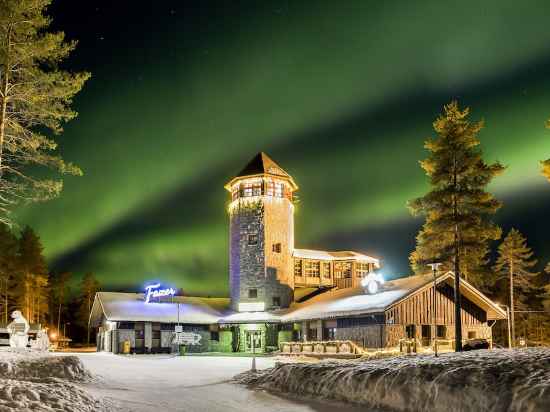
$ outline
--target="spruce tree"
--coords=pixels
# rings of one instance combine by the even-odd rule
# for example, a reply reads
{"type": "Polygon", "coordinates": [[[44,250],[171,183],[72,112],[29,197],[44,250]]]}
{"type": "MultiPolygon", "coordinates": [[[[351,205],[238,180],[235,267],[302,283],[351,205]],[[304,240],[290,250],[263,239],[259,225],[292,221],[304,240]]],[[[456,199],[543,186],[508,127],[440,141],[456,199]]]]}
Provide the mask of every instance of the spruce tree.
{"type": "Polygon", "coordinates": [[[8,323],[10,310],[13,306],[12,294],[15,278],[17,271],[17,266],[18,260],[17,256],[18,250],[18,240],[7,225],[0,223],[0,309],[0,322],[8,323]]]}
{"type": "Polygon", "coordinates": [[[412,214],[425,216],[426,220],[417,238],[416,250],[410,255],[411,267],[418,273],[424,273],[428,271],[426,264],[436,261],[442,263],[445,270],[453,270],[455,274],[455,348],[458,352],[462,349],[461,338],[460,280],[461,274],[478,287],[488,280],[484,275],[490,241],[498,239],[501,234],[500,228],[489,219],[501,206],[500,202],[493,197],[486,189],[493,178],[503,172],[504,168],[500,163],[487,164],[483,159],[477,135],[483,127],[483,122],[473,122],[468,121],[469,109],[460,109],[456,101],[444,106],[443,113],[432,123],[437,136],[426,141],[425,147],[430,153],[427,159],[420,162],[430,180],[431,189],[425,196],[412,200],[409,204],[412,214]]]}
{"type": "Polygon", "coordinates": [[[34,322],[39,323],[44,318],[48,308],[48,271],[46,262],[43,252],[43,248],[40,239],[32,229],[27,226],[22,232],[19,240],[18,259],[19,263],[18,268],[17,284],[15,290],[17,306],[22,312],[29,322],[34,322]]]}
{"type": "Polygon", "coordinates": [[[90,331],[88,322],[96,292],[99,290],[99,283],[95,277],[93,273],[86,273],[82,279],[80,285],[80,303],[79,308],[78,319],[80,326],[85,327],[87,331],[87,344],[91,343],[90,342],[90,331]]]}
{"type": "Polygon", "coordinates": [[[530,271],[538,262],[533,258],[534,253],[527,245],[527,240],[520,232],[512,228],[498,248],[498,257],[494,269],[495,273],[502,279],[505,279],[509,289],[510,317],[512,337],[512,341],[515,346],[516,339],[516,333],[515,312],[516,308],[526,309],[525,302],[529,293],[534,290],[533,280],[537,274],[530,271]]]}
{"type": "Polygon", "coordinates": [[[74,165],[64,162],[62,158],[54,153],[57,144],[48,132],[58,134],[62,132],[64,123],[74,118],[78,114],[70,108],[73,97],[78,92],[89,77],[89,73],[73,73],[60,69],[60,64],[76,46],[76,41],[66,42],[63,32],[52,33],[47,31],[52,20],[44,14],[52,0],[0,0],[0,221],[9,222],[8,215],[13,206],[21,200],[37,201],[49,199],[57,195],[62,187],[62,181],[45,178],[41,175],[32,175],[29,165],[49,167],[63,174],[79,175],[82,171],[74,165]]]}

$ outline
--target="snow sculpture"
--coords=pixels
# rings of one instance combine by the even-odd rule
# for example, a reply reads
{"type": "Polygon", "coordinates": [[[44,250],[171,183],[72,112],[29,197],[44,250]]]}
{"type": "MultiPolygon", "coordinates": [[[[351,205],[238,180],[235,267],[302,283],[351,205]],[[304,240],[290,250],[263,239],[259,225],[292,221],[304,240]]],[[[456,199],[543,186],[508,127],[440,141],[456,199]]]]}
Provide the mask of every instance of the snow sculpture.
{"type": "Polygon", "coordinates": [[[11,317],[13,321],[7,325],[7,329],[10,336],[9,341],[10,347],[15,348],[26,348],[28,341],[28,333],[30,326],[28,322],[21,312],[16,310],[12,312],[11,317]]]}
{"type": "Polygon", "coordinates": [[[49,340],[48,335],[44,330],[40,330],[37,334],[36,339],[31,341],[31,348],[36,350],[43,351],[48,351],[50,343],[49,340]]]}
{"type": "Polygon", "coordinates": [[[361,284],[367,293],[371,294],[375,294],[379,291],[380,286],[384,284],[384,280],[383,276],[379,273],[374,272],[370,272],[366,277],[361,280],[361,284]]]}

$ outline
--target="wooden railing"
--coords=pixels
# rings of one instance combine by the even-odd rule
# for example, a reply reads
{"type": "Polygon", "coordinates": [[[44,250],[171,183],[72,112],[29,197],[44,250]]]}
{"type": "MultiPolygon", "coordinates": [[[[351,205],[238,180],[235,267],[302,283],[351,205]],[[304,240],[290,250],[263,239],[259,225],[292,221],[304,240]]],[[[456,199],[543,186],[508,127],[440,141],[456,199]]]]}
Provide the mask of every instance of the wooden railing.
{"type": "Polygon", "coordinates": [[[349,355],[360,355],[364,353],[364,349],[353,342],[348,340],[335,340],[333,341],[323,341],[301,342],[285,342],[279,343],[280,352],[283,354],[301,354],[305,355],[310,354],[323,354],[330,355],[328,354],[349,355]]]}

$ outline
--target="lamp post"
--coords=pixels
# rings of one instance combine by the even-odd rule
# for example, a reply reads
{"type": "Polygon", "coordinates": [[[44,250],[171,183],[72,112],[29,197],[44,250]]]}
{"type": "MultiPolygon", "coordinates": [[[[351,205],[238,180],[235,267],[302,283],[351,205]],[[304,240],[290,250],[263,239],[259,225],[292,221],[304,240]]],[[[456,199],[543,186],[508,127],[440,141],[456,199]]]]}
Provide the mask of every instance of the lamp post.
{"type": "Polygon", "coordinates": [[[512,349],[512,341],[511,332],[510,313],[510,307],[507,305],[501,304],[497,305],[500,306],[506,309],[507,319],[508,340],[508,349],[512,349]]]}
{"type": "Polygon", "coordinates": [[[432,323],[434,326],[434,335],[433,339],[435,356],[438,357],[437,338],[437,280],[436,282],[437,276],[437,272],[442,263],[438,262],[434,262],[427,265],[431,267],[433,275],[433,302],[432,319],[432,323]]]}

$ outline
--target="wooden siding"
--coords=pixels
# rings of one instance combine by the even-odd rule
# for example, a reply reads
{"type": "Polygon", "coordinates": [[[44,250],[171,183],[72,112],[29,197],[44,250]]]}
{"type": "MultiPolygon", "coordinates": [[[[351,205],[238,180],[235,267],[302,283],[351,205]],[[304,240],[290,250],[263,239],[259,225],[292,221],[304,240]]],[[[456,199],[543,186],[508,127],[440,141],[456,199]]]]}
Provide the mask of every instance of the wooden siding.
{"type": "MultiPolygon", "coordinates": [[[[454,316],[454,291],[452,287],[446,284],[437,286],[436,301],[434,306],[433,290],[433,284],[431,287],[422,289],[394,305],[385,311],[386,321],[387,324],[396,324],[405,325],[410,324],[423,325],[428,325],[433,323],[432,314],[435,305],[437,309],[437,315],[436,324],[445,325],[454,325],[455,321],[454,316]]],[[[487,321],[486,312],[482,309],[463,296],[461,297],[462,307],[461,315],[463,325],[484,325],[487,321]]]]}

